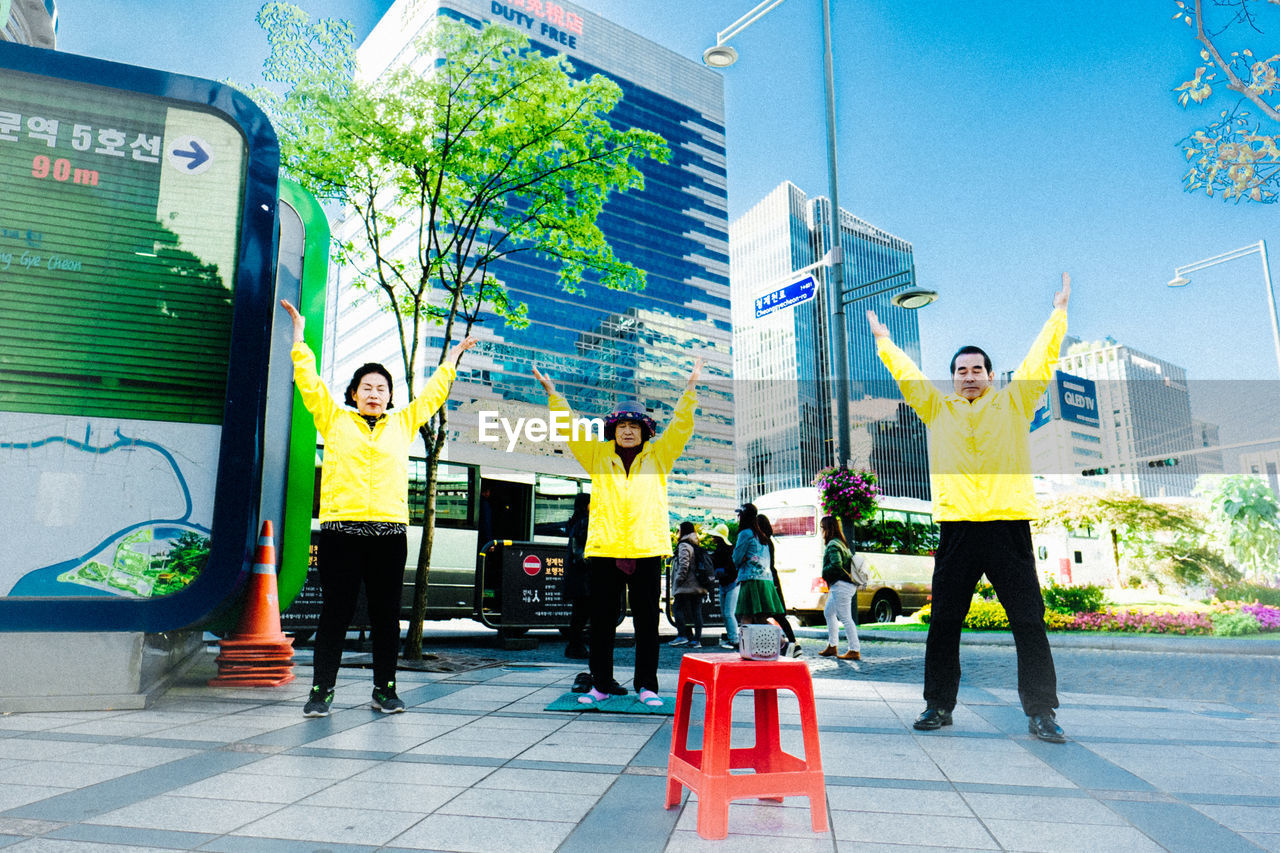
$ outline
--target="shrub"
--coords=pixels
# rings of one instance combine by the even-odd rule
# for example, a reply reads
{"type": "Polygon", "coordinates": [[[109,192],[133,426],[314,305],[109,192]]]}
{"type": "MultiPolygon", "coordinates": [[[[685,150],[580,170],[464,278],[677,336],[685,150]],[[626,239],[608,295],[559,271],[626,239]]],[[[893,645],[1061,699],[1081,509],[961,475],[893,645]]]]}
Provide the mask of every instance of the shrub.
{"type": "Polygon", "coordinates": [[[1258,633],[1260,629],[1258,620],[1251,613],[1241,612],[1216,614],[1213,620],[1213,634],[1217,636],[1237,636],[1258,633]]]}
{"type": "Polygon", "coordinates": [[[1071,629],[1074,618],[1074,614],[1063,613],[1050,609],[1045,609],[1044,619],[1047,629],[1053,631],[1062,631],[1071,629]]]}
{"type": "Polygon", "coordinates": [[[1274,607],[1280,607],[1280,588],[1253,584],[1245,584],[1241,583],[1222,587],[1216,590],[1215,596],[1218,600],[1225,601],[1253,602],[1274,607]]]}
{"type": "Polygon", "coordinates": [[[1253,617],[1257,623],[1261,631],[1280,631],[1280,608],[1257,603],[1242,605],[1240,611],[1253,617]]]}
{"type": "Polygon", "coordinates": [[[1056,580],[1051,580],[1050,585],[1041,589],[1046,606],[1051,609],[1066,614],[1097,612],[1102,609],[1105,594],[1101,586],[1094,584],[1066,586],[1058,584],[1056,580]]]}
{"type": "Polygon", "coordinates": [[[996,600],[996,594],[993,585],[984,580],[978,583],[976,587],[975,592],[979,597],[985,600],[990,601],[996,600]]]}
{"type": "Polygon", "coordinates": [[[972,629],[985,630],[1007,630],[1009,626],[1007,615],[1002,605],[997,602],[991,602],[983,600],[976,600],[971,605],[968,613],[964,621],[964,627],[972,629]]]}

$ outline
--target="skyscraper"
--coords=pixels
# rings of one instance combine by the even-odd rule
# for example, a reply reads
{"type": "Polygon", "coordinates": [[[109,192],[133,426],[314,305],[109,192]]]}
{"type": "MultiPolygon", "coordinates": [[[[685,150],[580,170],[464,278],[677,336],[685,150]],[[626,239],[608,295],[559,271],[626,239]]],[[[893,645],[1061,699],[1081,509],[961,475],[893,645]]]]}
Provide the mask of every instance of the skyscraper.
{"type": "MultiPolygon", "coordinates": [[[[756,301],[800,276],[792,273],[818,263],[828,251],[830,204],[827,198],[810,198],[792,183],[785,181],[730,225],[734,369],[740,498],[748,501],[768,491],[810,485],[818,471],[834,463],[835,408],[833,404],[826,299],[821,285],[813,300],[767,314],[760,311],[756,301]]],[[[846,314],[851,386],[851,449],[855,467],[875,469],[884,494],[929,499],[927,450],[924,425],[906,403],[879,358],[862,311],[873,308],[892,331],[894,341],[918,361],[920,357],[918,321],[913,312],[891,306],[889,287],[914,282],[914,264],[911,244],[841,210],[840,229],[848,297],[877,293],[849,307],[846,314]]]]}
{"type": "Polygon", "coordinates": [[[36,47],[52,49],[56,46],[57,23],[58,18],[55,0],[14,0],[11,4],[0,3],[0,12],[8,5],[8,13],[7,20],[0,20],[0,41],[11,41],[36,47]]]}
{"type": "MultiPolygon", "coordinates": [[[[566,54],[579,78],[601,73],[620,85],[624,96],[609,118],[617,125],[652,130],[666,139],[672,155],[667,163],[642,162],[646,189],[611,196],[598,222],[618,257],[647,271],[647,287],[639,293],[622,293],[587,283],[579,296],[562,291],[553,265],[527,252],[491,265],[487,271],[505,283],[512,300],[527,303],[529,326],[522,330],[502,326],[491,319],[477,328],[482,344],[465,357],[450,403],[450,460],[564,476],[582,476],[563,445],[522,446],[525,453],[507,453],[504,447],[477,443],[477,413],[484,409],[546,417],[545,396],[530,372],[535,365],[552,377],[579,416],[603,416],[622,398],[640,398],[660,425],[667,422],[696,356],[707,357],[696,432],[668,483],[673,515],[730,517],[733,504],[732,396],[726,381],[730,364],[730,335],[723,95],[721,76],[598,16],[567,3],[536,0],[397,0],[359,49],[362,74],[373,78],[412,58],[412,45],[442,17],[474,25],[501,23],[525,34],[539,51],[566,54]]],[[[340,270],[329,315],[335,319],[329,338],[335,342],[329,379],[341,382],[357,364],[376,358],[391,366],[401,363],[392,321],[372,297],[355,298],[348,272],[340,270]]],[[[426,340],[429,354],[440,351],[440,330],[431,327],[426,340]]]]}
{"type": "Polygon", "coordinates": [[[1070,346],[1057,365],[1063,371],[1096,382],[1099,427],[1102,438],[1103,467],[1109,468],[1109,476],[1118,477],[1119,487],[1145,497],[1190,495],[1199,469],[1196,456],[1177,457],[1178,452],[1192,450],[1195,446],[1186,369],[1106,338],[1102,341],[1080,342],[1070,346]],[[1178,459],[1178,465],[1153,467],[1149,463],[1162,456],[1178,459]]]}

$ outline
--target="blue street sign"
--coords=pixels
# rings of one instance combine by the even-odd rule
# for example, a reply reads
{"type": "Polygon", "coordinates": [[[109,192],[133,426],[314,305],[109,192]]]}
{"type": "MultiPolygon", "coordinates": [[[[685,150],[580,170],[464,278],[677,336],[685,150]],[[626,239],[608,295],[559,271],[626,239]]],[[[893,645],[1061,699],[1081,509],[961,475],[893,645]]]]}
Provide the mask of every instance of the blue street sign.
{"type": "Polygon", "coordinates": [[[790,307],[811,300],[816,294],[817,284],[813,276],[807,276],[802,279],[791,283],[780,289],[757,298],[755,302],[755,315],[757,319],[781,309],[790,307]]]}

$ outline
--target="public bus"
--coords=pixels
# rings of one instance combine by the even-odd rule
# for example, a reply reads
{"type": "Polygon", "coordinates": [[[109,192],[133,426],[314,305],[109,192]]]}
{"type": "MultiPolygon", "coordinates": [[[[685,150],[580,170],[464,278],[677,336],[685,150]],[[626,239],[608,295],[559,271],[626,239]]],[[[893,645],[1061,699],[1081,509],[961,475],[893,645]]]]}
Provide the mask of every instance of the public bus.
{"type": "MultiPolygon", "coordinates": [[[[476,599],[476,576],[481,548],[492,539],[565,545],[565,528],[578,493],[591,491],[589,478],[443,460],[438,463],[435,527],[425,613],[426,620],[480,618],[480,604],[476,599]]],[[[409,459],[409,501],[411,518],[407,533],[406,571],[401,599],[401,620],[411,618],[425,502],[426,460],[416,453],[409,459]]],[[[319,499],[323,444],[317,444],[311,530],[319,531],[319,499]]],[[[308,566],[281,565],[281,575],[307,572],[308,566]]]]}
{"type": "MultiPolygon", "coordinates": [[[[939,529],[932,517],[930,504],[916,498],[882,497],[873,519],[844,532],[852,548],[866,558],[871,584],[857,592],[857,621],[893,622],[900,615],[912,615],[930,601],[933,558],[938,543],[939,529]]],[[[774,532],[777,569],[787,607],[805,626],[826,624],[823,612],[828,590],[821,576],[823,545],[819,523],[824,514],[817,486],[773,491],[753,501],[761,514],[770,518],[774,532]]]]}

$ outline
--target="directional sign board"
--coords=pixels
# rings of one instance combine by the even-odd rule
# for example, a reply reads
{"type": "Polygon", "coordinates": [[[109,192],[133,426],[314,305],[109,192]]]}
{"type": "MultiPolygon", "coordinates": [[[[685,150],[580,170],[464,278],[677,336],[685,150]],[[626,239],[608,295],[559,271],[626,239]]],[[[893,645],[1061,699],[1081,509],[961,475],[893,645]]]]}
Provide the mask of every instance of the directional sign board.
{"type": "Polygon", "coordinates": [[[1098,415],[1096,385],[1094,381],[1056,370],[1054,382],[1041,398],[1030,425],[1030,431],[1034,432],[1054,419],[1066,421],[1092,427],[1098,427],[1100,422],[1098,415]]]}
{"type": "Polygon", "coordinates": [[[1092,380],[1057,371],[1055,385],[1057,391],[1058,415],[1061,419],[1087,426],[1098,427],[1100,422],[1098,417],[1096,383],[1092,380]]]}
{"type": "Polygon", "coordinates": [[[278,145],[267,118],[244,95],[223,84],[0,42],[0,443],[0,527],[13,533],[0,557],[0,630],[170,630],[197,623],[234,591],[256,538],[275,240],[278,145]]]}
{"type": "Polygon", "coordinates": [[[759,297],[755,301],[755,315],[757,319],[782,309],[806,302],[814,298],[818,285],[812,276],[807,276],[802,279],[791,283],[781,289],[759,297]]]}

